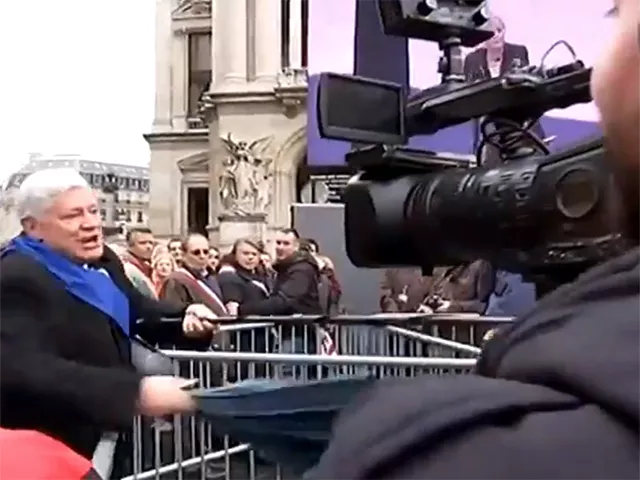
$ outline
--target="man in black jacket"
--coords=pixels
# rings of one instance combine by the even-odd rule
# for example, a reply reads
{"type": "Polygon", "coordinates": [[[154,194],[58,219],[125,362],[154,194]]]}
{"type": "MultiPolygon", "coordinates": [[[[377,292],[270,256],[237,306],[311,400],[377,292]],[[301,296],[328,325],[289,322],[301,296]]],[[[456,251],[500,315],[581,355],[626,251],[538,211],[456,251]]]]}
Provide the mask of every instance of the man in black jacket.
{"type": "Polygon", "coordinates": [[[308,474],[308,479],[552,479],[637,479],[639,470],[640,311],[639,190],[640,145],[636,137],[640,126],[640,47],[638,40],[640,5],[637,0],[618,0],[610,45],[593,71],[592,88],[608,146],[610,161],[624,199],[625,225],[636,246],[628,253],[595,268],[543,298],[534,309],[488,342],[477,367],[477,375],[462,375],[445,378],[423,377],[383,382],[345,412],[335,429],[333,439],[318,466],[308,474]]]}
{"type": "Polygon", "coordinates": [[[51,169],[37,172],[28,177],[19,188],[17,207],[24,232],[5,246],[0,259],[0,424],[3,428],[36,430],[60,440],[86,458],[90,458],[104,433],[122,432],[130,428],[135,413],[156,416],[190,411],[195,405],[183,388],[184,380],[166,376],[147,376],[135,370],[131,362],[130,339],[136,332],[138,318],[153,322],[165,317],[182,319],[183,333],[208,335],[213,325],[197,319],[203,308],[179,307],[155,301],[139,293],[129,281],[117,256],[103,244],[98,200],[87,182],[73,169],[51,169]]]}
{"type": "Polygon", "coordinates": [[[319,302],[318,288],[319,278],[319,264],[309,253],[300,251],[300,238],[296,230],[291,227],[278,232],[275,241],[276,262],[273,267],[277,274],[271,294],[267,299],[256,302],[239,305],[238,312],[239,316],[254,315],[282,315],[305,314],[319,314],[323,312],[319,302]]]}

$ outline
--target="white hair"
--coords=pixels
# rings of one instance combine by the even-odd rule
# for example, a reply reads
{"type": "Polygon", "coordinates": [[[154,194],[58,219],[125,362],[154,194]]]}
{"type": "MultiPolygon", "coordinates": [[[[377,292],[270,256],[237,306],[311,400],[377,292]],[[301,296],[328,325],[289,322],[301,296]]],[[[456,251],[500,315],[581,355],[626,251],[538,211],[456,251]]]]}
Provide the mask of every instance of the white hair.
{"type": "Polygon", "coordinates": [[[88,182],[82,177],[78,171],[72,168],[52,168],[37,171],[29,175],[22,183],[16,195],[16,208],[19,219],[23,220],[30,217],[37,218],[41,216],[52,204],[57,196],[69,190],[76,188],[90,188],[88,182]]]}

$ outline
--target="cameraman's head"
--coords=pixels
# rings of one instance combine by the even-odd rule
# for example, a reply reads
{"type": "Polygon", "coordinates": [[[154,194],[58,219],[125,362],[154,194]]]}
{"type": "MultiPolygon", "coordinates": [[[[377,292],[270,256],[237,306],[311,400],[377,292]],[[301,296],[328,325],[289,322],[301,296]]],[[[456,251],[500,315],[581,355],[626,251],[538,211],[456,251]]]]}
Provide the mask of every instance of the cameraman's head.
{"type": "Polygon", "coordinates": [[[634,240],[639,241],[640,218],[640,144],[638,138],[640,127],[640,4],[637,0],[615,0],[615,9],[612,14],[614,24],[611,38],[599,61],[594,66],[592,81],[592,91],[597,106],[601,114],[601,121],[605,136],[610,162],[623,197],[625,212],[625,226],[634,240]]]}

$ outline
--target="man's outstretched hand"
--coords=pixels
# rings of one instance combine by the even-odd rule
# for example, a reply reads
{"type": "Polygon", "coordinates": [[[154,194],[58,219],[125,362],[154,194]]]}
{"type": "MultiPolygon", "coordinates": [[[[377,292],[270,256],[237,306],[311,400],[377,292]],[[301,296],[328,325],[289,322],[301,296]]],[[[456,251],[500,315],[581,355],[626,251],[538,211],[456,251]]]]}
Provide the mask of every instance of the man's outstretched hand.
{"type": "Polygon", "coordinates": [[[212,334],[216,331],[218,327],[214,322],[217,317],[209,308],[201,304],[193,304],[188,307],[185,314],[182,325],[183,331],[186,336],[193,337],[200,337],[212,334]]]}

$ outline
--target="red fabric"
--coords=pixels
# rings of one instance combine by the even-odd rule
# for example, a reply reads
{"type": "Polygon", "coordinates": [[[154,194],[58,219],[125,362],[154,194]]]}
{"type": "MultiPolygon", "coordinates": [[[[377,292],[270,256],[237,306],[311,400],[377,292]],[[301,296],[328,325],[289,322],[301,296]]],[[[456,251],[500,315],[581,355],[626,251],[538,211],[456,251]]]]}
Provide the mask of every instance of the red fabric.
{"type": "Polygon", "coordinates": [[[128,262],[138,269],[144,275],[151,281],[153,269],[150,264],[147,262],[139,259],[130,253],[123,256],[124,261],[128,262]]]}
{"type": "Polygon", "coordinates": [[[16,480],[58,480],[62,479],[73,480],[80,480],[92,469],[91,461],[79,455],[62,443],[41,433],[34,431],[0,429],[0,478],[16,480]]]}

